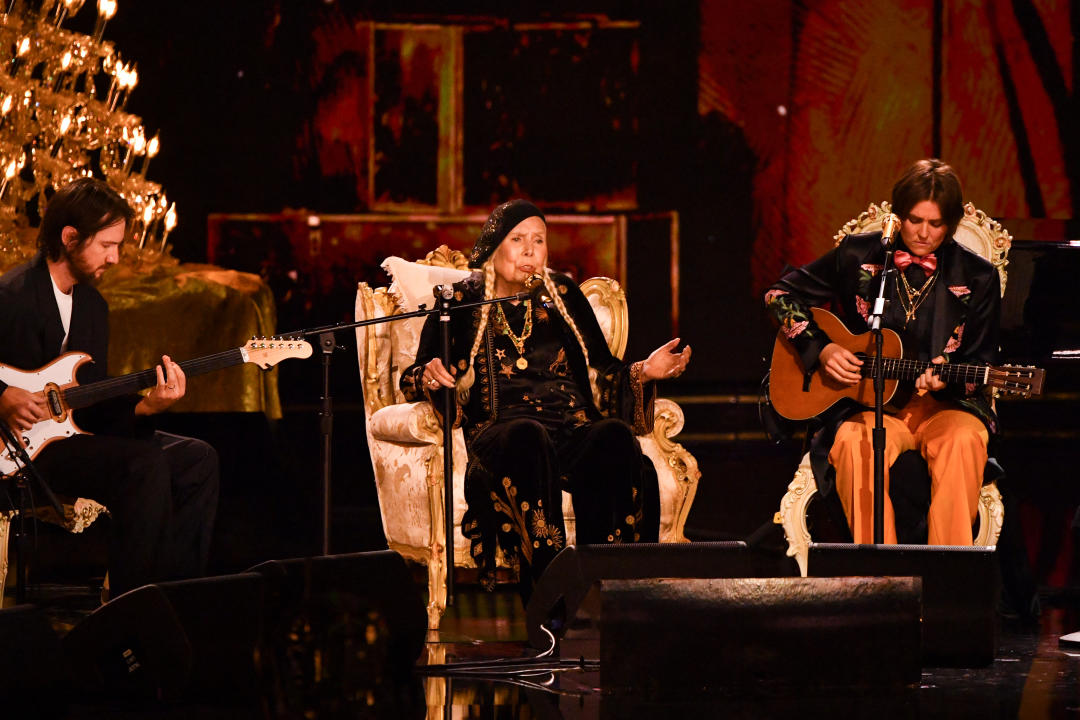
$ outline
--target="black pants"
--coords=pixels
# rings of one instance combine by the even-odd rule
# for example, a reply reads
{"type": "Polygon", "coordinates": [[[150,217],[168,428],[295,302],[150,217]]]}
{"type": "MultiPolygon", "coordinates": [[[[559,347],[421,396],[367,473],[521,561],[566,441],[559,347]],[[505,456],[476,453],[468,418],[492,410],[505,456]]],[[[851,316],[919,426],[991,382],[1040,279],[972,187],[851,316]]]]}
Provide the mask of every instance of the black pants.
{"type": "Polygon", "coordinates": [[[565,544],[565,530],[562,513],[562,490],[572,493],[577,543],[657,542],[659,529],[659,493],[655,470],[642,452],[629,426],[620,420],[607,419],[555,434],[533,419],[514,419],[487,427],[472,443],[464,490],[468,508],[462,522],[462,532],[471,543],[471,553],[481,572],[481,582],[490,588],[494,581],[496,544],[509,556],[520,559],[523,594],[565,544]]]}
{"type": "Polygon", "coordinates": [[[110,591],[113,596],[154,581],[202,575],[205,571],[219,491],[218,457],[212,446],[200,440],[157,432],[148,440],[102,435],[79,435],[50,444],[39,455],[35,464],[56,494],[91,498],[106,506],[112,518],[109,551],[110,591]]]}

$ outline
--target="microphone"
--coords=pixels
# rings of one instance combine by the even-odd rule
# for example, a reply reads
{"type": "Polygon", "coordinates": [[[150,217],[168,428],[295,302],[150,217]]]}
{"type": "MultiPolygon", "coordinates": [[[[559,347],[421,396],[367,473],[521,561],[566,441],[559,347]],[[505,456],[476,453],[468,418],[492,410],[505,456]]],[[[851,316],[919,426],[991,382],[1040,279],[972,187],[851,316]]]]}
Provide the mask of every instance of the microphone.
{"type": "Polygon", "coordinates": [[[901,223],[900,219],[894,213],[887,213],[882,218],[882,244],[887,247],[891,247],[894,241],[894,235],[899,228],[901,223]]]}
{"type": "MultiPolygon", "coordinates": [[[[535,292],[539,288],[543,289],[543,276],[537,272],[529,275],[524,284],[526,289],[525,291],[517,293],[517,299],[522,300],[529,299],[535,292]]],[[[552,300],[543,293],[538,299],[541,305],[547,307],[552,300]]]]}
{"type": "Polygon", "coordinates": [[[433,286],[433,295],[436,300],[451,300],[454,296],[454,290],[452,284],[443,284],[433,286]]]}

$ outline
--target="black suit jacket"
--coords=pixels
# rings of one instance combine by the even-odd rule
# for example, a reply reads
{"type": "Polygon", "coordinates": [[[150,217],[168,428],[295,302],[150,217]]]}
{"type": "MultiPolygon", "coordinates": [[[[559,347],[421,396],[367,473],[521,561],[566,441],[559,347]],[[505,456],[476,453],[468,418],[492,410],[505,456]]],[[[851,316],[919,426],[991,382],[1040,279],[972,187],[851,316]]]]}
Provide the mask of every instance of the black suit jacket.
{"type": "MultiPolygon", "coordinates": [[[[64,332],[45,257],[40,253],[30,261],[11,270],[0,277],[0,363],[24,370],[36,370],[59,357],[64,332]]],[[[94,361],[80,368],[77,378],[81,385],[107,378],[109,324],[107,303],[96,289],[84,283],[74,285],[67,352],[76,351],[88,353],[94,361]]],[[[130,395],[104,402],[76,412],[76,423],[85,430],[113,434],[131,434],[135,432],[134,407],[140,396],[130,395]]],[[[8,386],[0,380],[0,394],[8,386]]]]}

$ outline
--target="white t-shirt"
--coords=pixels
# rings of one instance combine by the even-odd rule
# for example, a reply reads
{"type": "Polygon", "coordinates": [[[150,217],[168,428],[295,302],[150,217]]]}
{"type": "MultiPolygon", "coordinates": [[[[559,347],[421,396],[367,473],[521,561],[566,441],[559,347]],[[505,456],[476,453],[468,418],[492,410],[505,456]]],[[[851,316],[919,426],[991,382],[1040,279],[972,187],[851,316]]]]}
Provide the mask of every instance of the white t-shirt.
{"type": "Polygon", "coordinates": [[[73,291],[66,294],[61,291],[52,278],[50,273],[50,278],[60,315],[64,331],[64,337],[61,346],[61,353],[66,352],[67,348],[71,317],[72,313],[73,291]]]}

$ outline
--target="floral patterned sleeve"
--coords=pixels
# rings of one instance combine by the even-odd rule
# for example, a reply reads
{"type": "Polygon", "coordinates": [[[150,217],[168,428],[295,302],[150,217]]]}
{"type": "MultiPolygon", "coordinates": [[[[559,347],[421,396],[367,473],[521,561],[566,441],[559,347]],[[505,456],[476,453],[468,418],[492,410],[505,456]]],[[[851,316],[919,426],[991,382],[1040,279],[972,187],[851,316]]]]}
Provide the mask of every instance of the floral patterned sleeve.
{"type": "Polygon", "coordinates": [[[764,297],[766,309],[782,332],[791,342],[798,353],[805,371],[810,372],[816,368],[821,350],[832,341],[815,322],[811,313],[811,307],[825,305],[839,293],[838,250],[834,249],[820,258],[798,269],[789,272],[767,290],[764,297]]]}

